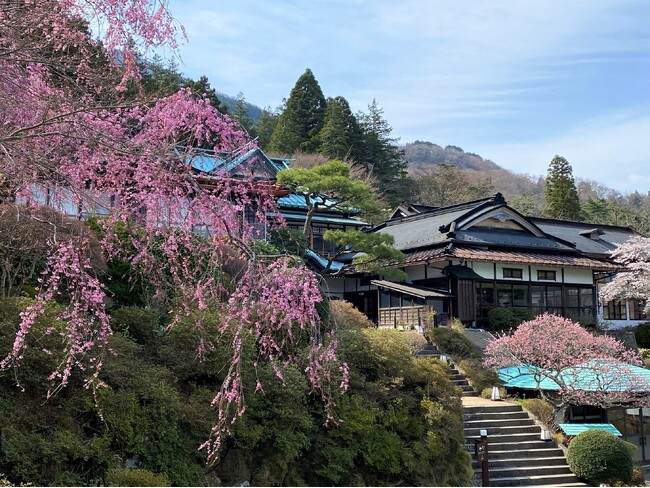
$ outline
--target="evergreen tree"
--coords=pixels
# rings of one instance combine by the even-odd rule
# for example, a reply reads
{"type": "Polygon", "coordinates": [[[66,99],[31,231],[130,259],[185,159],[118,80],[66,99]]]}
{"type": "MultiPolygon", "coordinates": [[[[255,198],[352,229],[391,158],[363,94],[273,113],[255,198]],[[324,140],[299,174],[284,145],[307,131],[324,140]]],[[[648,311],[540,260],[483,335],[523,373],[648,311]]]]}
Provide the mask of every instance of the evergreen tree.
{"type": "Polygon", "coordinates": [[[305,152],[317,152],[319,141],[318,136],[323,126],[326,106],[326,102],[320,87],[311,70],[307,69],[304,74],[300,76],[291,92],[284,111],[279,119],[270,141],[269,151],[290,154],[299,149],[305,152]]]}
{"type": "Polygon", "coordinates": [[[323,128],[320,133],[320,143],[319,152],[326,157],[333,159],[345,159],[349,157],[356,160],[357,153],[359,152],[360,130],[355,116],[351,111],[347,101],[344,97],[329,98],[327,101],[324,124],[323,128]]]}
{"type": "Polygon", "coordinates": [[[234,105],[232,113],[232,118],[238,121],[242,128],[244,128],[248,134],[254,137],[254,129],[253,122],[249,116],[249,108],[244,96],[242,92],[239,92],[236,97],[235,105],[234,105]]]}
{"type": "Polygon", "coordinates": [[[580,220],[581,216],[580,202],[572,172],[572,167],[565,158],[556,155],[551,162],[547,174],[545,192],[546,207],[545,212],[545,216],[551,218],[571,220],[580,220]]]}
{"type": "Polygon", "coordinates": [[[383,117],[383,109],[378,106],[374,99],[368,107],[368,113],[360,113],[358,117],[362,140],[362,149],[358,160],[372,171],[379,181],[380,189],[388,201],[393,204],[398,203],[405,198],[403,193],[406,176],[407,163],[403,158],[403,152],[397,146],[398,140],[391,137],[392,128],[383,117]]]}
{"type": "Polygon", "coordinates": [[[145,61],[142,68],[142,86],[146,94],[158,97],[164,97],[169,96],[177,92],[185,84],[185,80],[183,76],[178,70],[178,63],[173,59],[165,62],[162,57],[155,54],[151,61],[145,61]]]}
{"type": "Polygon", "coordinates": [[[190,79],[186,80],[185,87],[190,88],[195,95],[200,96],[205,95],[210,101],[211,105],[224,114],[228,113],[227,107],[218,97],[215,89],[211,85],[208,79],[204,74],[196,81],[190,79]]]}
{"type": "Polygon", "coordinates": [[[278,122],[278,116],[270,107],[266,107],[262,111],[254,126],[255,133],[257,134],[259,147],[265,150],[267,150],[273,133],[278,122]]]}

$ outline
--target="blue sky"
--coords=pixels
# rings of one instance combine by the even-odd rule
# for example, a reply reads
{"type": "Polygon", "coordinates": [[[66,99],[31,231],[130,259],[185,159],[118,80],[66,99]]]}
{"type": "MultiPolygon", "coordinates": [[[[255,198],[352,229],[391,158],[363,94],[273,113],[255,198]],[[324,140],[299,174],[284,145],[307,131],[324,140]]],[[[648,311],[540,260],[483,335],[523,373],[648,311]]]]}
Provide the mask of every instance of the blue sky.
{"type": "Polygon", "coordinates": [[[402,143],[422,140],[460,146],[515,172],[543,175],[555,153],[566,157],[573,166],[575,177],[599,181],[622,192],[650,190],[650,1],[619,0],[615,1],[443,0],[171,0],[171,11],[186,30],[189,40],[180,48],[181,71],[192,78],[205,74],[217,90],[234,96],[241,91],[249,102],[262,106],[277,107],[307,67],[313,71],[326,96],[345,96],[354,111],[364,110],[374,97],[402,143]]]}

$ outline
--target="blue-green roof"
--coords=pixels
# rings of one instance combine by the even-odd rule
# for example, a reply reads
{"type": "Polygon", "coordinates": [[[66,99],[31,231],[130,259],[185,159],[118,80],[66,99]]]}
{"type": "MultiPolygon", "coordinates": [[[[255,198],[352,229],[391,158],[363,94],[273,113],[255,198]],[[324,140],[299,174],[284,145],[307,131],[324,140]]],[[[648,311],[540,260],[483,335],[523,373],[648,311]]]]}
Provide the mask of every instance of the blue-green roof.
{"type": "MultiPolygon", "coordinates": [[[[322,257],[313,251],[308,249],[305,254],[307,258],[311,259],[312,261],[316,263],[318,267],[322,270],[327,268],[328,263],[328,259],[322,257]]],[[[329,268],[332,272],[336,272],[343,268],[344,264],[340,262],[336,261],[332,261],[332,262],[329,268]]]]}
{"type": "MultiPolygon", "coordinates": [[[[307,210],[307,205],[305,201],[304,196],[292,193],[284,197],[279,198],[277,203],[279,207],[290,208],[295,208],[307,210]]],[[[311,198],[310,196],[310,201],[312,204],[325,202],[326,205],[336,205],[337,201],[335,200],[321,197],[317,198],[311,198]]],[[[337,209],[332,209],[328,212],[337,213],[350,213],[337,209]]],[[[327,209],[322,211],[328,211],[327,209]]]]}
{"type": "MultiPolygon", "coordinates": [[[[362,227],[370,224],[355,219],[342,217],[333,217],[316,215],[312,219],[312,223],[318,223],[335,224],[353,226],[362,227]]],[[[281,212],[281,214],[285,220],[301,221],[304,222],[306,217],[306,214],[297,214],[285,212],[281,212]]]]}
{"type": "MultiPolygon", "coordinates": [[[[559,373],[559,379],[573,390],[615,392],[627,391],[633,393],[650,393],[650,370],[617,361],[607,361],[593,359],[587,362],[570,367],[559,373]]],[[[540,369],[524,364],[507,368],[501,368],[498,372],[500,378],[506,387],[536,390],[537,389],[552,391],[560,390],[560,385],[550,377],[558,373],[552,370],[547,374],[539,374],[540,369]],[[541,378],[538,385],[537,378],[541,378]]]]}
{"type": "Polygon", "coordinates": [[[588,430],[601,430],[612,433],[617,436],[621,437],[622,435],[615,426],[609,423],[599,423],[595,424],[579,423],[565,423],[557,425],[568,435],[574,436],[588,430]]]}

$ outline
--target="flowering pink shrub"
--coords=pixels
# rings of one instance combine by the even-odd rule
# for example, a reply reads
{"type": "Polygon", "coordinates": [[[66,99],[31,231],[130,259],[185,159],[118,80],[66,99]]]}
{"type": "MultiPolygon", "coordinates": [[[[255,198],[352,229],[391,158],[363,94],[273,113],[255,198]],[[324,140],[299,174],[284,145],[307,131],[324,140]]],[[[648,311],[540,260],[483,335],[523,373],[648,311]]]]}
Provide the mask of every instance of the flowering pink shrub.
{"type": "Polygon", "coordinates": [[[595,336],[570,319],[546,313],[522,324],[510,335],[504,335],[489,343],[485,350],[484,366],[498,368],[520,367],[521,373],[515,371],[514,376],[529,375],[533,377],[537,387],[547,400],[555,404],[583,404],[604,406],[633,400],[650,404],[650,382],[635,375],[631,367],[643,365],[638,353],[626,349],[622,343],[609,336],[595,336]],[[553,396],[554,391],[559,394],[559,399],[553,396]]]}

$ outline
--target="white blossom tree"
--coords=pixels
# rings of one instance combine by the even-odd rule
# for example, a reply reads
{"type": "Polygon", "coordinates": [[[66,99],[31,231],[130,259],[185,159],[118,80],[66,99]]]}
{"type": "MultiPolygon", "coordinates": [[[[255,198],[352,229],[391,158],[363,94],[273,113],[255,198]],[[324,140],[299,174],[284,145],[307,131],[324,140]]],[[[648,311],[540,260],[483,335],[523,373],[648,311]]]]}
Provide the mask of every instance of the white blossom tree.
{"type": "Polygon", "coordinates": [[[625,265],[627,269],[617,274],[610,283],[606,284],[600,291],[600,297],[603,302],[608,302],[614,300],[633,299],[645,301],[645,313],[650,315],[650,238],[639,236],[635,236],[617,248],[611,255],[613,259],[625,265]]]}

